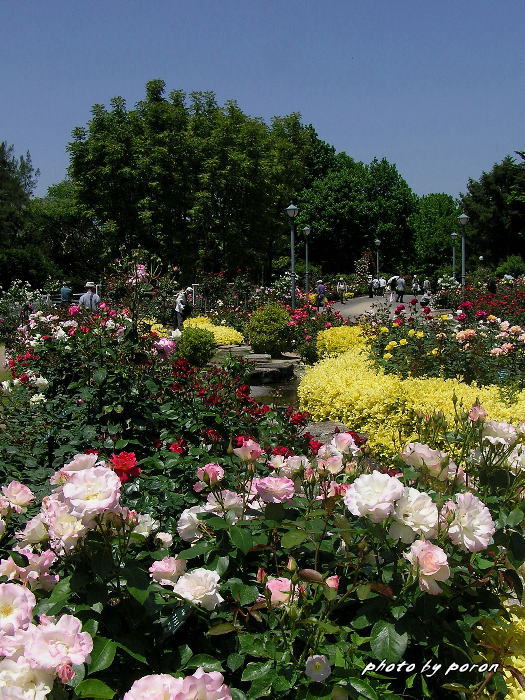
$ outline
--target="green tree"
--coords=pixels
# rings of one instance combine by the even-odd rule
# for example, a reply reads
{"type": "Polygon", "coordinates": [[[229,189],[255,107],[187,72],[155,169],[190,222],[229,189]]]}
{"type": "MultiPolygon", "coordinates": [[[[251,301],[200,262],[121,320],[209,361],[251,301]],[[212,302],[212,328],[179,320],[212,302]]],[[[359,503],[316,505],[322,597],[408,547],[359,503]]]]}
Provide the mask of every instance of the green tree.
{"type": "Polygon", "coordinates": [[[486,262],[496,264],[510,255],[519,255],[525,258],[525,162],[522,154],[518,152],[522,160],[518,163],[510,156],[495,164],[491,171],[483,172],[479,180],[469,179],[466,194],[462,196],[462,205],[470,220],[467,230],[468,248],[477,255],[482,254],[486,262]]]}
{"type": "Polygon", "coordinates": [[[16,247],[17,239],[27,219],[29,199],[38,178],[39,172],[34,170],[29,152],[25,156],[21,156],[17,159],[14,154],[14,147],[3,140],[0,144],[0,241],[3,247],[16,247]]]}
{"type": "Polygon", "coordinates": [[[415,211],[410,215],[408,222],[413,231],[416,270],[422,274],[433,274],[435,270],[450,262],[452,243],[451,233],[455,231],[460,234],[458,218],[461,212],[459,205],[451,195],[443,193],[432,193],[417,198],[415,211]]]}
{"type": "Polygon", "coordinates": [[[395,166],[384,159],[380,160],[374,159],[369,165],[355,161],[345,153],[339,153],[336,157],[334,167],[322,178],[316,181],[301,194],[299,223],[311,225],[312,256],[324,262],[326,270],[338,272],[352,269],[354,261],[364,252],[374,250],[376,236],[381,240],[381,258],[387,271],[406,261],[407,252],[411,249],[411,233],[406,221],[415,208],[415,196],[398,172],[395,166]]]}

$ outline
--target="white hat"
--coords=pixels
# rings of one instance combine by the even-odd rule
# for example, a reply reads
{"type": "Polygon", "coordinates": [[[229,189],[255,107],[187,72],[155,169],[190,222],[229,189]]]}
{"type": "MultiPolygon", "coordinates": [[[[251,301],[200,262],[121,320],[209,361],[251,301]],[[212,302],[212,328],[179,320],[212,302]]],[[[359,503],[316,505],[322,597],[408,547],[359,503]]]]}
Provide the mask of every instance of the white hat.
{"type": "Polygon", "coordinates": [[[193,288],[190,286],[191,287],[187,287],[185,291],[188,292],[193,292],[193,288]]]}
{"type": "Polygon", "coordinates": [[[95,282],[87,281],[85,285],[86,289],[88,287],[92,287],[96,288],[95,282]]]}

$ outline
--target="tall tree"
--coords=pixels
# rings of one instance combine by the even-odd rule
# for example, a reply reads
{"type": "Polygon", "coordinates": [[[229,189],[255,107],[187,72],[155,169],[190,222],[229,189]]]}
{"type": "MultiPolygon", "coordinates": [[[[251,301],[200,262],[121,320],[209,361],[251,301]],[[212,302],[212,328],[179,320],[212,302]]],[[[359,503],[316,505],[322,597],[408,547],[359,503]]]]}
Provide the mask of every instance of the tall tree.
{"type": "Polygon", "coordinates": [[[511,156],[507,156],[501,163],[496,163],[491,171],[483,172],[479,180],[469,179],[466,194],[462,196],[463,208],[470,218],[467,235],[470,239],[469,249],[475,249],[477,254],[482,254],[487,262],[496,263],[510,255],[516,254],[525,257],[525,161],[516,162],[511,156]]]}
{"type": "Polygon", "coordinates": [[[0,144],[0,242],[3,247],[16,247],[18,237],[27,218],[29,201],[30,196],[34,188],[39,172],[34,170],[29,152],[25,156],[21,156],[17,159],[14,153],[14,147],[3,140],[0,144]]]}
{"type": "Polygon", "coordinates": [[[461,213],[459,205],[451,195],[443,193],[432,193],[418,198],[415,212],[409,216],[408,222],[413,230],[414,237],[415,263],[420,273],[430,274],[450,261],[452,240],[451,233],[458,230],[458,217],[461,213]]]}

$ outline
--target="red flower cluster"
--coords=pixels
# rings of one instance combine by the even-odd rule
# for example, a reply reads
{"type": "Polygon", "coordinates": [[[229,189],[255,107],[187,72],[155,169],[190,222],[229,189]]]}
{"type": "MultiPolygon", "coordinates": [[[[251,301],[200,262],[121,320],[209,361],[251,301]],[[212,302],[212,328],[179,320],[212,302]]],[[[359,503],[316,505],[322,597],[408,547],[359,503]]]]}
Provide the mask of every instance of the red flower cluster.
{"type": "Polygon", "coordinates": [[[187,453],[187,441],[183,438],[179,438],[175,443],[170,444],[169,449],[172,452],[184,455],[187,453]]]}
{"type": "Polygon", "coordinates": [[[137,460],[134,452],[122,452],[117,455],[113,453],[111,458],[108,460],[122,483],[126,483],[129,479],[134,478],[140,475],[141,471],[140,467],[137,466],[137,460]]]}
{"type": "Polygon", "coordinates": [[[292,456],[293,456],[293,451],[288,448],[284,446],[276,446],[270,449],[273,455],[278,455],[282,456],[286,458],[292,456]]]}

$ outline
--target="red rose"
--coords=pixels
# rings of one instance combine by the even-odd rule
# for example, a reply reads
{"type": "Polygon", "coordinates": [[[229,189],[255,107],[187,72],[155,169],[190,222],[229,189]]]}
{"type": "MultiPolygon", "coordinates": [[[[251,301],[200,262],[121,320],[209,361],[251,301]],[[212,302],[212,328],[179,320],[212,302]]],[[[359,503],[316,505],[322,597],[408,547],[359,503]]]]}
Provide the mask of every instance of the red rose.
{"type": "Polygon", "coordinates": [[[127,482],[130,478],[134,478],[141,474],[141,469],[137,465],[137,460],[134,452],[122,452],[117,455],[113,453],[111,458],[108,460],[122,483],[127,482]]]}

